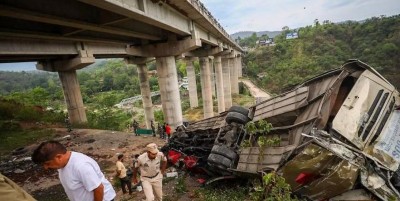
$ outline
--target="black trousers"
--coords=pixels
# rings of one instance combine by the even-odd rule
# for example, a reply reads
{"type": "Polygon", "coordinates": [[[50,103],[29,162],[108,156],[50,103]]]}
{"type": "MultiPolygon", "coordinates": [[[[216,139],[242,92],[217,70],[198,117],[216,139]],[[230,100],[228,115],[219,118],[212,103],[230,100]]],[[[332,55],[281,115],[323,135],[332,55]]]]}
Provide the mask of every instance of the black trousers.
{"type": "Polygon", "coordinates": [[[127,187],[130,195],[132,192],[131,181],[129,177],[127,176],[123,178],[120,178],[121,186],[123,193],[124,194],[128,193],[127,192],[125,188],[126,185],[127,187]]]}

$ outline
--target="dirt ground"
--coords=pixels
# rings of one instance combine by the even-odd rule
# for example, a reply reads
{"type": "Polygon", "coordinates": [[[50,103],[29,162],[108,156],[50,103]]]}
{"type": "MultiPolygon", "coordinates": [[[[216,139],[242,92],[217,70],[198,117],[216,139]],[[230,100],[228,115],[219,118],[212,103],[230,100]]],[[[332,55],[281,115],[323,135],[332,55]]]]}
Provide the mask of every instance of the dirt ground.
{"type": "MultiPolygon", "coordinates": [[[[92,157],[98,162],[104,173],[107,178],[112,184],[119,183],[115,178],[115,163],[117,160],[117,155],[121,153],[125,155],[125,162],[126,167],[132,167],[132,155],[143,153],[145,146],[149,143],[154,142],[161,147],[165,144],[165,140],[148,135],[140,136],[135,136],[134,134],[115,131],[83,129],[74,129],[72,132],[68,133],[65,128],[55,128],[56,136],[55,140],[58,140],[66,146],[68,150],[80,152],[92,157]]],[[[53,170],[44,170],[43,168],[33,164],[29,157],[38,144],[33,144],[24,148],[24,153],[17,155],[12,155],[4,159],[0,163],[0,171],[18,184],[37,199],[41,201],[50,201],[57,200],[59,201],[68,200],[58,179],[57,171],[53,170]]],[[[189,200],[193,200],[194,190],[200,186],[195,177],[187,176],[185,182],[187,193],[177,195],[175,188],[178,179],[174,178],[167,178],[163,190],[166,200],[179,200],[184,201],[189,200]]],[[[144,199],[143,191],[139,192],[135,191],[132,196],[126,195],[122,195],[121,189],[115,189],[117,193],[116,200],[140,200],[144,199]]]]}

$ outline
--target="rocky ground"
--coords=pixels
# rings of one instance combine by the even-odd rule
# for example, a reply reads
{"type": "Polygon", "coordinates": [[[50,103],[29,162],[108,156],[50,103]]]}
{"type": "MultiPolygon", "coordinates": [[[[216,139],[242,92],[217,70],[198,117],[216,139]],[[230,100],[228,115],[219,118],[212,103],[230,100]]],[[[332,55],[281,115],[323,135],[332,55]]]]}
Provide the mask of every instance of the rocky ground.
{"type": "MultiPolygon", "coordinates": [[[[145,146],[149,143],[154,142],[160,146],[164,145],[165,141],[157,137],[153,137],[148,135],[142,136],[135,136],[134,134],[114,131],[83,129],[74,129],[72,132],[68,133],[65,128],[55,128],[56,136],[55,140],[59,140],[62,143],[70,150],[80,152],[92,157],[98,162],[104,173],[112,184],[118,184],[118,180],[114,179],[115,173],[115,163],[117,160],[117,155],[121,153],[125,155],[125,164],[128,168],[132,166],[132,155],[143,153],[145,146]]],[[[51,170],[44,170],[43,168],[33,164],[30,158],[32,152],[39,144],[33,144],[16,151],[13,155],[8,156],[2,159],[0,163],[0,171],[18,184],[37,199],[45,201],[47,200],[52,201],[57,200],[59,201],[68,200],[58,179],[57,171],[51,170]]],[[[194,192],[200,185],[196,180],[196,177],[188,176],[184,180],[187,193],[177,195],[176,190],[177,178],[166,178],[164,188],[165,200],[193,200],[194,192]]],[[[117,195],[116,200],[140,200],[144,198],[143,191],[139,192],[135,191],[132,196],[122,195],[121,190],[116,187],[117,195]]],[[[173,171],[172,167],[169,171],[173,171]]]]}

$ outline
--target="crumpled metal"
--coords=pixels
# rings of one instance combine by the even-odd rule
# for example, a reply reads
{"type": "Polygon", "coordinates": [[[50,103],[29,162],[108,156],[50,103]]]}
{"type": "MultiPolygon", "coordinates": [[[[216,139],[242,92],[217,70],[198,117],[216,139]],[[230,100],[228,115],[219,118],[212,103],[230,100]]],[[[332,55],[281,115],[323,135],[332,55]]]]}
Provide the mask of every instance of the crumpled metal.
{"type": "Polygon", "coordinates": [[[291,186],[294,193],[297,193],[307,197],[312,200],[322,200],[330,198],[352,189],[358,176],[360,170],[359,166],[340,157],[330,150],[316,143],[310,143],[297,155],[283,166],[280,171],[282,175],[291,186]],[[302,173],[307,173],[309,176],[309,181],[302,184],[296,182],[296,178],[302,173]]]}

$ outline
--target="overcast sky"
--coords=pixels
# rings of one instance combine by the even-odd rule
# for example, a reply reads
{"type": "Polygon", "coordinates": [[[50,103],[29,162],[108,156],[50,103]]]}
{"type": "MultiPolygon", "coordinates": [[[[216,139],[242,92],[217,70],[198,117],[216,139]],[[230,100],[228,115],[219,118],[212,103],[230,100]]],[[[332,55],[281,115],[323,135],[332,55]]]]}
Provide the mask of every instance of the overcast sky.
{"type": "Polygon", "coordinates": [[[400,14],[400,0],[230,0],[200,0],[205,6],[219,22],[230,35],[239,31],[280,31],[282,27],[287,26],[292,29],[314,24],[313,23],[316,18],[321,22],[328,19],[332,22],[340,22],[348,20],[361,20],[376,16],[384,15],[389,16],[400,14]]]}
{"type": "MultiPolygon", "coordinates": [[[[282,27],[287,26],[292,29],[314,24],[313,23],[316,18],[321,22],[325,20],[329,20],[333,22],[341,22],[347,20],[363,20],[375,16],[385,15],[390,16],[400,14],[400,0],[200,0],[230,35],[239,31],[280,31],[282,27]]],[[[27,63],[0,64],[0,70],[11,70],[15,71],[30,70],[35,70],[35,62],[27,63]]]]}

